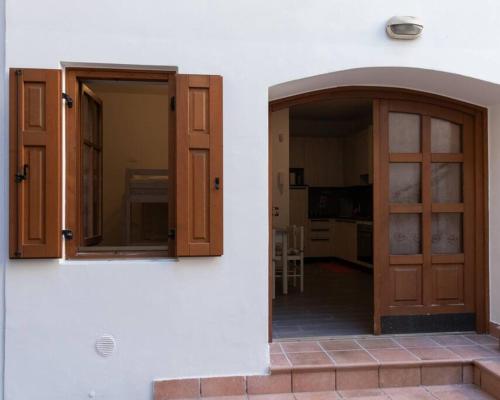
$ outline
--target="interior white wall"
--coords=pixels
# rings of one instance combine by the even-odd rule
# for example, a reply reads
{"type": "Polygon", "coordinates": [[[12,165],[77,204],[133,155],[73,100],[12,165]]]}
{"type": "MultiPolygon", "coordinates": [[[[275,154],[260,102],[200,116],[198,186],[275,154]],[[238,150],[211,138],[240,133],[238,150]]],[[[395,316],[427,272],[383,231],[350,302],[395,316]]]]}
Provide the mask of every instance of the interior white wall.
{"type": "MultiPolygon", "coordinates": [[[[444,71],[500,83],[497,19],[500,7],[495,0],[476,0],[472,17],[470,3],[451,0],[417,2],[408,0],[317,0],[306,2],[296,0],[254,1],[190,0],[172,3],[149,0],[130,2],[118,8],[114,0],[88,0],[84,2],[63,2],[56,0],[7,0],[6,67],[60,68],[63,61],[167,66],[176,64],[181,72],[224,75],[224,256],[219,258],[197,258],[174,261],[13,261],[8,263],[6,287],[7,302],[5,391],[7,399],[49,398],[54,399],[85,398],[94,389],[98,399],[149,399],[154,378],[263,373],[268,367],[267,331],[268,149],[268,87],[272,98],[309,89],[312,81],[297,81],[285,86],[274,85],[316,75],[315,84],[325,88],[346,83],[385,84],[426,89],[487,105],[500,104],[500,91],[497,86],[460,76],[432,72],[444,71]],[[422,38],[408,42],[389,40],[383,31],[386,20],[396,14],[421,16],[425,26],[422,38]],[[93,350],[94,339],[104,332],[117,336],[118,352],[108,359],[100,359],[93,350]],[[329,73],[355,68],[392,66],[418,68],[363,70],[358,75],[329,73]]],[[[0,236],[3,260],[6,252],[7,202],[5,189],[0,200],[2,224],[0,236]]],[[[497,136],[499,120],[491,114],[491,143],[497,136]]],[[[500,299],[492,296],[492,315],[499,318],[500,299]]],[[[491,194],[500,191],[500,182],[491,174],[491,194]]],[[[490,263],[493,273],[500,256],[492,250],[490,263]]],[[[500,209],[490,209],[491,222],[500,219],[500,209]]],[[[6,167],[7,147],[0,147],[2,166],[6,167]]],[[[490,223],[492,244],[499,225],[490,223]]],[[[4,71],[1,93],[5,97],[7,78],[4,71]]],[[[2,143],[6,143],[7,129],[3,121],[2,143]]],[[[491,279],[500,279],[495,272],[491,279]]]]}
{"type": "Polygon", "coordinates": [[[272,221],[273,227],[279,227],[284,228],[289,225],[289,158],[290,154],[289,115],[289,108],[270,113],[269,129],[271,137],[271,156],[272,166],[271,170],[272,182],[272,221]]]}

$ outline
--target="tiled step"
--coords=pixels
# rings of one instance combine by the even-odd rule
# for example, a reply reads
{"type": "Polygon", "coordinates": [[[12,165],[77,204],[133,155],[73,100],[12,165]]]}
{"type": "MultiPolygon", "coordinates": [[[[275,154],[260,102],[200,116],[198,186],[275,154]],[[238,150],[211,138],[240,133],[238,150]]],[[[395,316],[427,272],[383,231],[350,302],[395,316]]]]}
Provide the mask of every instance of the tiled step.
{"type": "Polygon", "coordinates": [[[315,341],[299,341],[274,343],[270,345],[271,363],[269,375],[155,381],[155,400],[228,396],[248,396],[278,394],[282,397],[286,395],[294,400],[308,400],[300,393],[321,392],[329,393],[327,397],[310,400],[328,400],[339,392],[361,390],[386,390],[390,388],[421,387],[440,385],[478,385],[493,396],[500,396],[500,351],[497,339],[489,335],[462,335],[403,336],[315,341]]]}
{"type": "Polygon", "coordinates": [[[497,399],[500,399],[500,359],[490,359],[476,360],[474,363],[474,383],[478,386],[483,390],[493,396],[497,399]]]}

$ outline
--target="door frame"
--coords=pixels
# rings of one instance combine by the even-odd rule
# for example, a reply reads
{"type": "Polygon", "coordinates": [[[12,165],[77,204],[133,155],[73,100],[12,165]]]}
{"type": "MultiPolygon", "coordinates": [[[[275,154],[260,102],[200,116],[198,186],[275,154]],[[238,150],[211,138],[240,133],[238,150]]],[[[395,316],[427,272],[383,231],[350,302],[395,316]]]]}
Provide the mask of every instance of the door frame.
{"type": "MultiPolygon", "coordinates": [[[[270,113],[276,111],[296,105],[341,98],[372,100],[373,104],[373,134],[374,194],[374,226],[373,241],[377,236],[378,217],[376,211],[380,201],[378,179],[375,166],[380,162],[379,145],[380,136],[379,119],[377,108],[380,100],[396,100],[411,101],[430,104],[438,107],[449,108],[468,114],[473,118],[474,130],[474,138],[475,224],[476,228],[474,234],[476,249],[474,256],[475,260],[475,285],[474,290],[476,318],[476,331],[480,333],[489,332],[489,260],[488,245],[489,241],[488,232],[488,132],[487,128],[488,112],[486,108],[465,102],[430,93],[407,89],[387,87],[363,86],[346,86],[309,92],[280,99],[269,102],[269,123],[270,113]]],[[[268,293],[269,309],[268,333],[270,342],[272,342],[272,234],[272,155],[270,126],[268,125],[268,220],[269,237],[268,256],[269,289],[268,293]]],[[[376,335],[381,334],[381,309],[379,291],[383,277],[374,256],[374,311],[373,315],[374,327],[373,331],[376,335]]]]}

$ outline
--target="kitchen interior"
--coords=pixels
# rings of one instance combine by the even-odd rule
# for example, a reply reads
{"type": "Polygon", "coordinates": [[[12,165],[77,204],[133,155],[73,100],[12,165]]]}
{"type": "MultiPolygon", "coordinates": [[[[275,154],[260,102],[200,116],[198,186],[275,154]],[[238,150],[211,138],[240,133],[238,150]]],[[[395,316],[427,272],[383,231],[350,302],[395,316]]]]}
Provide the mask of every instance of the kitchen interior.
{"type": "Polygon", "coordinates": [[[273,339],[305,337],[319,337],[373,333],[373,168],[372,101],[364,99],[336,99],[302,104],[272,112],[270,118],[272,174],[273,282],[273,339]],[[290,232],[302,232],[301,241],[290,237],[290,232]],[[302,269],[295,260],[294,254],[302,254],[302,269]]]}

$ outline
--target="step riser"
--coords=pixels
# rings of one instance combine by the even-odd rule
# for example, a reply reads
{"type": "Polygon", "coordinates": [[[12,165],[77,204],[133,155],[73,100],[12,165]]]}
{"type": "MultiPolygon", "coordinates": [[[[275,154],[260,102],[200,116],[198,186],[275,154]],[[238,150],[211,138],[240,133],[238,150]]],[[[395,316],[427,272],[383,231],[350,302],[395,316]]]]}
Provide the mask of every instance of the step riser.
{"type": "MultiPolygon", "coordinates": [[[[274,372],[270,375],[171,380],[155,381],[154,386],[154,400],[169,400],[219,396],[239,396],[243,395],[325,391],[419,386],[444,385],[481,383],[480,378],[481,374],[472,363],[440,363],[435,365],[389,366],[339,368],[317,371],[294,371],[274,372]]],[[[487,377],[484,382],[489,382],[487,377]]]]}

